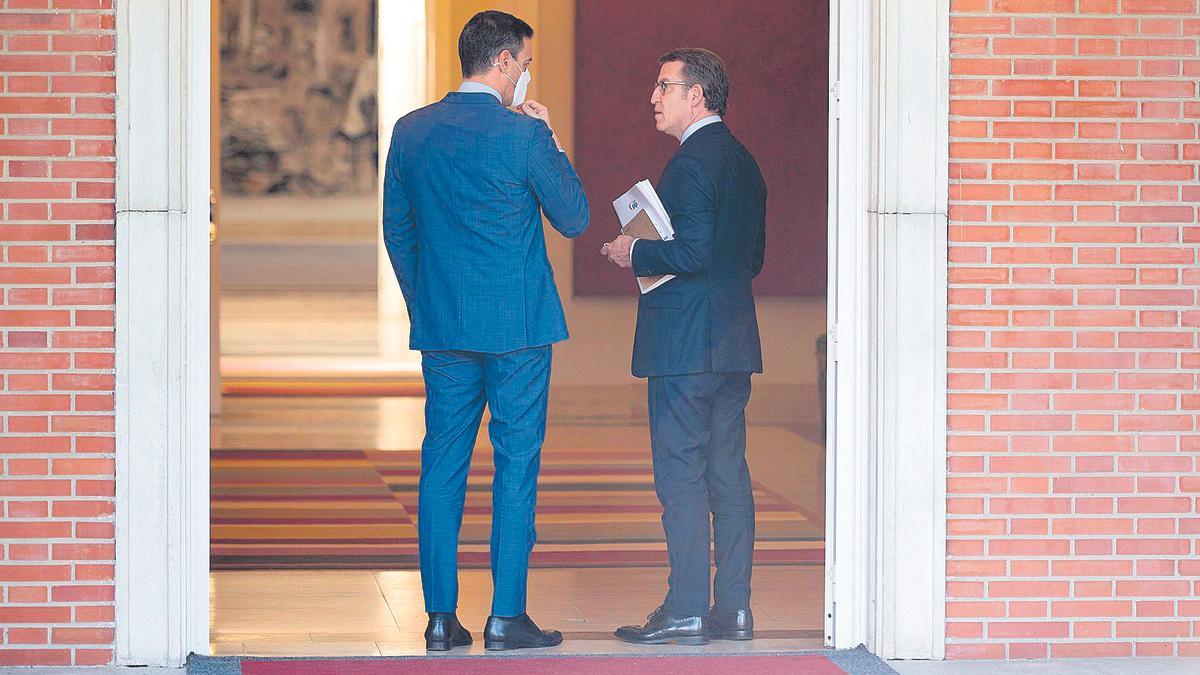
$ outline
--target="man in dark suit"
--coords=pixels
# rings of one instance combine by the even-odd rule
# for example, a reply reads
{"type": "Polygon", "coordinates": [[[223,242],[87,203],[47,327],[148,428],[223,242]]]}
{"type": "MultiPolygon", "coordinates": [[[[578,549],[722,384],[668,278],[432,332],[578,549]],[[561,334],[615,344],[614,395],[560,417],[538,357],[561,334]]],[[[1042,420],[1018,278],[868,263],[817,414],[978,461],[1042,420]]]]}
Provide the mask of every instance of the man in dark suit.
{"type": "Polygon", "coordinates": [[[700,49],[679,49],[660,57],[661,70],[651,96],[657,128],[682,143],[661,174],[658,191],[676,232],[672,241],[635,240],[623,234],[604,246],[601,253],[640,276],[671,274],[678,277],[640,297],[632,361],[633,375],[648,378],[649,419],[656,490],[661,503],[670,565],[669,592],[645,625],[621,627],[615,634],[624,641],[647,644],[704,644],[711,638],[751,639],[750,585],[754,542],[754,502],[745,454],[746,438],[744,411],[751,392],[750,373],[762,372],[761,351],[751,281],[761,270],[764,252],[766,187],[755,160],[720,119],[726,111],[728,83],[724,62],[714,53],[700,49]],[[715,604],[710,608],[710,513],[716,566],[712,587],[715,604]]]}
{"type": "Polygon", "coordinates": [[[536,484],[545,429],[552,344],[569,337],[545,246],[541,213],[565,237],[582,235],[590,217],[583,188],[550,127],[547,108],[524,98],[530,77],[532,27],[504,12],[488,11],[473,16],[460,34],[459,53],[465,82],[439,102],[408,114],[395,124],[385,170],[383,224],[386,247],[411,317],[411,349],[420,350],[427,397],[419,488],[418,531],[421,577],[429,623],[425,635],[428,650],[446,650],[471,643],[471,636],[458,621],[457,547],[471,456],[484,407],[490,410],[489,434],[494,448],[493,510],[490,549],[494,591],[492,611],[484,630],[485,647],[490,650],[553,646],[563,639],[559,631],[541,631],[525,612],[528,559],[535,541],[536,484]]]}

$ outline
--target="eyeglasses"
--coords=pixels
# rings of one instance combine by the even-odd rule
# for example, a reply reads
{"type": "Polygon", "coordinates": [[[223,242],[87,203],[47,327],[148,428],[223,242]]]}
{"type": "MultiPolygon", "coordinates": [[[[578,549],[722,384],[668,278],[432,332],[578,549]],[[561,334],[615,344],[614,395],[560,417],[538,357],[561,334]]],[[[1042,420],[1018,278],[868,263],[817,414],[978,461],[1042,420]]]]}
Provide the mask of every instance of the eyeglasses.
{"type": "Polygon", "coordinates": [[[690,83],[682,81],[659,80],[655,85],[660,91],[661,95],[665,95],[670,85],[679,85],[687,87],[691,87],[690,83]]]}

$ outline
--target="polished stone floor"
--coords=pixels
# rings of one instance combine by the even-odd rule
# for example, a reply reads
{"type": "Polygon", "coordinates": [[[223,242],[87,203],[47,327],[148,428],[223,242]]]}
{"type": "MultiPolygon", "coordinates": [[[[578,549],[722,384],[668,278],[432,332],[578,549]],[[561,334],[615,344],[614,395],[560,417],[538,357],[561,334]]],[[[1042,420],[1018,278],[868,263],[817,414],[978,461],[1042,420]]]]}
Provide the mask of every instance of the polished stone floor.
{"type": "MultiPolygon", "coordinates": [[[[400,655],[425,653],[421,634],[424,624],[419,575],[416,571],[349,570],[341,571],[220,571],[211,575],[211,647],[214,654],[295,655],[400,655]]],[[[376,448],[412,453],[418,449],[423,431],[421,398],[381,398],[227,397],[211,432],[215,448],[376,448]]],[[[660,603],[666,584],[667,568],[532,569],[530,576],[529,613],[541,624],[564,631],[568,640],[554,651],[561,653],[636,653],[647,648],[613,641],[610,631],[625,623],[638,623],[660,603]]],[[[760,638],[748,643],[715,642],[706,647],[664,648],[703,653],[813,649],[822,645],[823,566],[761,566],[755,570],[753,604],[760,638]]],[[[769,405],[752,417],[763,420],[749,427],[748,458],[755,478],[819,517],[823,512],[823,475],[820,470],[819,424],[809,415],[791,424],[769,405]]],[[[593,396],[561,397],[547,434],[547,445],[609,449],[649,448],[645,421],[632,414],[598,415],[593,396]]],[[[461,570],[460,617],[473,632],[481,631],[490,603],[490,574],[485,570],[461,570]]],[[[487,445],[486,433],[480,434],[480,445],[487,445]]]]}
{"type": "MultiPolygon", "coordinates": [[[[425,653],[422,635],[426,618],[422,608],[419,573],[414,571],[238,571],[212,574],[211,638],[213,654],[280,655],[409,655],[425,653]]],[[[613,641],[611,631],[624,623],[639,623],[661,600],[667,570],[663,568],[617,569],[535,569],[530,572],[528,612],[541,626],[563,631],[565,643],[551,651],[555,653],[638,653],[640,647],[613,641]]],[[[760,638],[748,643],[713,643],[707,650],[782,650],[820,648],[823,574],[822,567],[766,567],[755,571],[755,594],[752,605],[760,638]]],[[[485,569],[461,571],[459,617],[475,635],[476,644],[455,653],[483,653],[480,632],[490,609],[491,577],[485,569]]]]}

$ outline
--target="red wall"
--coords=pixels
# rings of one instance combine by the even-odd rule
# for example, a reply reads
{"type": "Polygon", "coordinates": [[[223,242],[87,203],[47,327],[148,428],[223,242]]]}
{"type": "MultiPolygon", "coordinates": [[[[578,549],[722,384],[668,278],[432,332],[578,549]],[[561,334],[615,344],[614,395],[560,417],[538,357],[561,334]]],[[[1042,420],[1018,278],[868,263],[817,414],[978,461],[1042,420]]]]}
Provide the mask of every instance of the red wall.
{"type": "Polygon", "coordinates": [[[610,203],[636,181],[648,177],[654,184],[678,145],[676,140],[655,130],[649,98],[659,70],[658,57],[678,46],[704,47],[719,53],[727,63],[731,84],[727,124],[757,158],[769,187],[766,262],[754,288],[761,295],[824,295],[826,283],[828,4],[820,0],[758,0],[749,3],[720,0],[664,0],[638,4],[577,0],[575,162],[591,201],[592,225],[575,247],[574,288],[577,295],[632,294],[636,288],[627,271],[616,268],[598,254],[601,244],[616,235],[617,222],[610,203]]]}

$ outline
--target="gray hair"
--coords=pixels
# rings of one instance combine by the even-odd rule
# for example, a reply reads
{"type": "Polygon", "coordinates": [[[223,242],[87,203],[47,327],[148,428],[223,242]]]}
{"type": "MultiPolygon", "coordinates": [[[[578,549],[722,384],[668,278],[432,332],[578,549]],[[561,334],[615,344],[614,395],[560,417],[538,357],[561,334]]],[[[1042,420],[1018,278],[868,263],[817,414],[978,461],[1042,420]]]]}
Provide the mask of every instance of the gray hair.
{"type": "Polygon", "coordinates": [[[683,62],[682,76],[689,85],[699,84],[702,88],[706,109],[720,115],[726,114],[729,85],[725,63],[716,53],[702,48],[678,48],[660,57],[660,64],[671,62],[683,62]]]}

